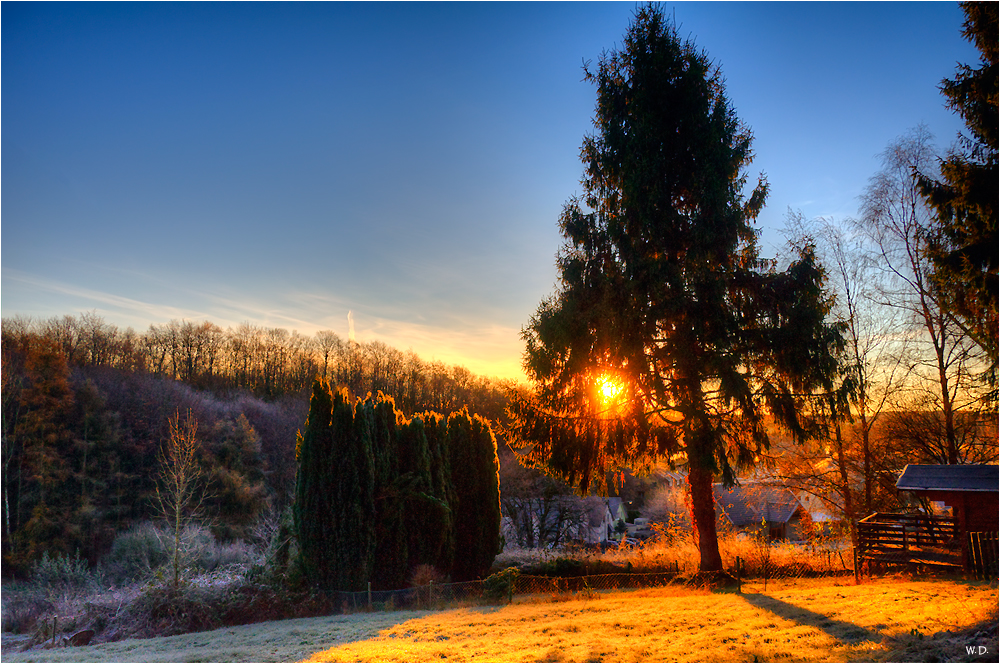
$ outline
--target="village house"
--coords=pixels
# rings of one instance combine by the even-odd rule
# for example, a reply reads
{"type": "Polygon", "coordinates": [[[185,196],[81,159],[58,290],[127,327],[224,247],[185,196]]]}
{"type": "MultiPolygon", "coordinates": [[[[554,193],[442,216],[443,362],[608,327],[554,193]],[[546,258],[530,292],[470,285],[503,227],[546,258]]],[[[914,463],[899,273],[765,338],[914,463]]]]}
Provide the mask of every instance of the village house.
{"type": "Polygon", "coordinates": [[[509,516],[504,516],[501,521],[501,532],[508,545],[549,546],[558,546],[573,542],[588,544],[598,544],[604,541],[620,538],[618,522],[625,524],[627,534],[629,528],[627,506],[622,498],[593,496],[583,498],[572,495],[560,495],[545,501],[534,501],[525,505],[517,523],[509,516]]]}
{"type": "Polygon", "coordinates": [[[727,489],[721,483],[713,486],[718,517],[742,532],[757,535],[765,535],[770,541],[785,540],[800,540],[807,537],[810,519],[809,515],[793,492],[784,487],[752,483],[747,483],[727,489]]]}
{"type": "MultiPolygon", "coordinates": [[[[807,538],[811,532],[812,514],[794,492],[780,485],[746,480],[729,490],[717,483],[713,486],[719,525],[750,533],[763,533],[772,540],[799,540],[807,538]]],[[[688,485],[686,474],[661,468],[635,482],[633,490],[637,500],[643,502],[642,517],[628,529],[631,536],[643,537],[647,530],[651,535],[650,522],[665,522],[670,518],[676,523],[687,523],[689,509],[687,498],[688,485]]]]}

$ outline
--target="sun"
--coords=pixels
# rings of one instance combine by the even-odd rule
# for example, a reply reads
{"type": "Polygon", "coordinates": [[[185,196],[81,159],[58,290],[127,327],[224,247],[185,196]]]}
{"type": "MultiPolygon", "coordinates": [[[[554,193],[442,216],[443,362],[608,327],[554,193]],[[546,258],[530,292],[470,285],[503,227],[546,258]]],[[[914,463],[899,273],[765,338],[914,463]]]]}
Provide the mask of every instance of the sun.
{"type": "Polygon", "coordinates": [[[605,374],[597,378],[597,388],[599,396],[604,403],[609,403],[617,399],[622,391],[623,387],[622,383],[612,376],[605,374]]]}

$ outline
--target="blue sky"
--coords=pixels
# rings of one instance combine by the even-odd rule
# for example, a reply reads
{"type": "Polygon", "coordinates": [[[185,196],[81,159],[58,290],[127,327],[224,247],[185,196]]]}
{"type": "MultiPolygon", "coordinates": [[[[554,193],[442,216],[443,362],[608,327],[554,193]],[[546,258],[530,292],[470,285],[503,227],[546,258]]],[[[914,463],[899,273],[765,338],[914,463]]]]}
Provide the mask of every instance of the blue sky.
{"type": "MultiPolygon", "coordinates": [[[[621,43],[635,3],[2,3],[2,287],[1,315],[47,317],[95,310],[110,322],[140,330],[171,319],[210,320],[225,327],[245,322],[309,333],[330,328],[346,338],[351,311],[358,341],[376,340],[490,375],[520,378],[520,329],[554,286],[558,215],[567,198],[580,191],[579,145],[592,127],[594,88],[582,80],[582,63],[621,43]]],[[[963,16],[956,3],[678,3],[665,5],[688,35],[721,66],[730,100],[755,137],[751,182],[763,171],[772,185],[767,207],[758,220],[764,255],[775,254],[788,208],[813,216],[850,217],[886,143],[919,123],[926,124],[943,152],[963,125],[946,107],[936,85],[961,62],[975,63],[979,53],[959,35],[963,16]]]]}

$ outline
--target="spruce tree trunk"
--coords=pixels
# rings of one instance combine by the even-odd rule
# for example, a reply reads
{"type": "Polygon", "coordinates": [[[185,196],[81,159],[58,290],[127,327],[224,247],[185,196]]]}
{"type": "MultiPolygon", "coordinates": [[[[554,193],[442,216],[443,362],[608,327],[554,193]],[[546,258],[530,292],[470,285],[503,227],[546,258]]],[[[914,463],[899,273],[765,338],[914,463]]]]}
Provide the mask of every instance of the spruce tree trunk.
{"type": "Polygon", "coordinates": [[[713,476],[711,471],[700,466],[696,458],[690,458],[688,478],[691,496],[693,522],[698,535],[698,542],[700,554],[700,562],[699,571],[704,572],[722,571],[723,567],[718,545],[716,526],[716,514],[712,483],[713,476]]]}

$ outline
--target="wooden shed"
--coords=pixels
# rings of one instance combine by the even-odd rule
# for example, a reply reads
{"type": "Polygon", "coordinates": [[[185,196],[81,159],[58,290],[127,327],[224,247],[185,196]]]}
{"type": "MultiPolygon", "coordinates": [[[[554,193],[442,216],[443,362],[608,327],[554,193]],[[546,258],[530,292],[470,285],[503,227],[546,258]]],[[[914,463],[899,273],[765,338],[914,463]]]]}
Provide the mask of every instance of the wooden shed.
{"type": "Polygon", "coordinates": [[[925,499],[942,503],[952,509],[950,518],[919,514],[873,514],[858,523],[859,557],[874,562],[902,562],[933,565],[954,565],[979,574],[995,575],[997,563],[997,533],[1000,520],[1000,468],[996,465],[925,465],[909,464],[896,482],[897,490],[910,492],[925,499]]]}
{"type": "Polygon", "coordinates": [[[997,532],[1000,519],[1000,465],[921,465],[911,464],[906,466],[895,486],[898,490],[911,492],[932,501],[939,501],[952,508],[952,515],[956,520],[960,534],[975,532],[997,532]]]}

